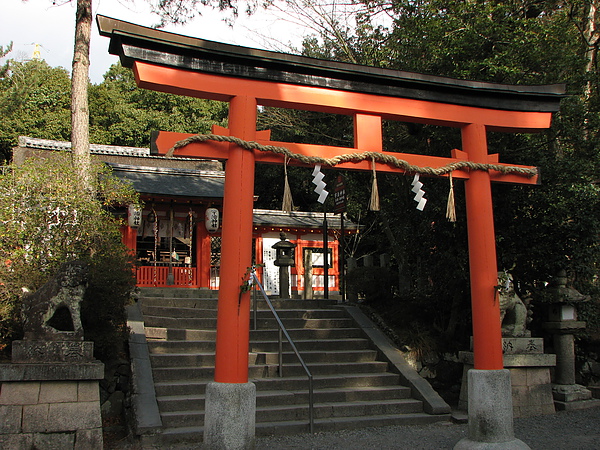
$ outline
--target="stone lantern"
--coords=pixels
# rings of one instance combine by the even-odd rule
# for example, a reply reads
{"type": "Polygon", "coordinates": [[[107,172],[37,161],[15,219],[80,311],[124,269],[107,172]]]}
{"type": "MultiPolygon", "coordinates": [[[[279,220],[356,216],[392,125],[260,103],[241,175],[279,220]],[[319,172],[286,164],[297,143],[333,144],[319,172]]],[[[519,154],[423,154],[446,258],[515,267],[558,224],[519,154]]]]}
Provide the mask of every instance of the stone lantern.
{"type": "Polygon", "coordinates": [[[590,296],[582,294],[575,289],[567,287],[567,276],[565,271],[561,269],[551,285],[547,288],[549,305],[547,320],[543,327],[553,335],[554,348],[556,355],[556,367],[554,376],[553,393],[556,408],[560,410],[568,410],[582,408],[581,402],[591,401],[592,396],[591,392],[583,386],[576,384],[575,367],[575,355],[574,334],[586,328],[586,323],[577,319],[577,304],[589,300],[590,296]]]}
{"type": "Polygon", "coordinates": [[[285,233],[281,231],[280,236],[281,240],[273,245],[272,248],[276,250],[276,255],[274,264],[279,267],[279,278],[280,282],[279,291],[280,298],[290,298],[289,271],[289,267],[295,266],[295,259],[294,254],[295,244],[294,244],[288,240],[285,233]]]}

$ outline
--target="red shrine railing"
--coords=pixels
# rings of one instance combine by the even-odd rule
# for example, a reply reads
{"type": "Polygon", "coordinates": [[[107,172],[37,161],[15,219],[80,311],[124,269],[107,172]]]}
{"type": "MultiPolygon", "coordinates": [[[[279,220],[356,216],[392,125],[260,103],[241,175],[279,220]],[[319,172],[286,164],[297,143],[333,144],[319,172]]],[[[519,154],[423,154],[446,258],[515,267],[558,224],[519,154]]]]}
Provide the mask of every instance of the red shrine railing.
{"type": "Polygon", "coordinates": [[[194,267],[175,267],[171,268],[173,275],[173,283],[168,285],[169,267],[159,266],[142,266],[137,268],[137,286],[142,287],[154,287],[152,286],[164,287],[168,286],[175,287],[188,287],[195,288],[199,287],[199,283],[197,273],[197,269],[194,267]]]}

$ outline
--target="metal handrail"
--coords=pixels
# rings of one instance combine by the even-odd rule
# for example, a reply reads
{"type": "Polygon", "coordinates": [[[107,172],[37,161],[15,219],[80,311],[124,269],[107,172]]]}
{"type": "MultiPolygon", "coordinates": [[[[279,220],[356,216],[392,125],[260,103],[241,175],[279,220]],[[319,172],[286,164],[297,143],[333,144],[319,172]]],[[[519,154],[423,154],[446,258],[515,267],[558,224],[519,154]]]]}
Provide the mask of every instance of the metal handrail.
{"type": "MultiPolygon", "coordinates": [[[[258,286],[266,302],[274,316],[279,326],[279,352],[278,359],[279,367],[278,371],[281,378],[283,375],[283,358],[282,353],[283,345],[282,334],[284,334],[292,349],[296,355],[308,378],[309,404],[309,429],[310,433],[314,433],[314,417],[313,408],[314,404],[313,397],[313,376],[305,363],[296,346],[282,322],[273,305],[256,275],[254,269],[251,273],[251,278],[254,286],[258,286]]],[[[257,318],[256,297],[254,297],[254,329],[257,330],[257,318]]],[[[256,289],[254,289],[253,293],[256,293],[256,289]]]]}

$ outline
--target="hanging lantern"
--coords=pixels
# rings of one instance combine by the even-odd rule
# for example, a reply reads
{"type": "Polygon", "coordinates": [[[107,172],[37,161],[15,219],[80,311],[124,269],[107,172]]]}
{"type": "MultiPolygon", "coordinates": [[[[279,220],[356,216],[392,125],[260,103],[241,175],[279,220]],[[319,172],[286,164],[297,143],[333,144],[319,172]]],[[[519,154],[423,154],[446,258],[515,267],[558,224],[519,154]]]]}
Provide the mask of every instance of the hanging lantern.
{"type": "Polygon", "coordinates": [[[142,211],[141,209],[138,205],[130,204],[128,208],[128,225],[133,228],[138,228],[141,224],[142,215],[142,211]]]}
{"type": "Polygon", "coordinates": [[[219,213],[218,209],[214,208],[207,208],[205,214],[205,224],[206,228],[209,233],[213,233],[217,231],[219,227],[219,213]]]}

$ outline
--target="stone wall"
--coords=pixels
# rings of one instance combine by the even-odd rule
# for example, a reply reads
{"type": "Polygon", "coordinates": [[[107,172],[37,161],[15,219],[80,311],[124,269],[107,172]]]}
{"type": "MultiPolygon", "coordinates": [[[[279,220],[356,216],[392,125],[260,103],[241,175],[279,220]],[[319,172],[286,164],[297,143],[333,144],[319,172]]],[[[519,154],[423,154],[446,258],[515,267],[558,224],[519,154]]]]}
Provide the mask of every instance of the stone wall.
{"type": "Polygon", "coordinates": [[[0,386],[0,448],[13,449],[46,448],[102,449],[102,427],[99,402],[99,389],[97,380],[91,381],[15,381],[3,382],[0,386]]]}

